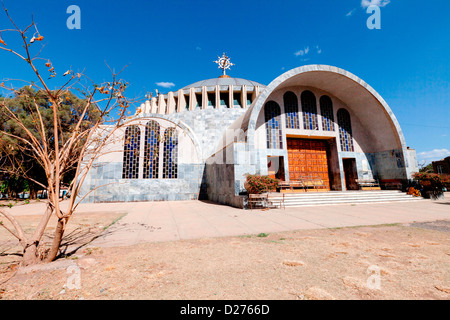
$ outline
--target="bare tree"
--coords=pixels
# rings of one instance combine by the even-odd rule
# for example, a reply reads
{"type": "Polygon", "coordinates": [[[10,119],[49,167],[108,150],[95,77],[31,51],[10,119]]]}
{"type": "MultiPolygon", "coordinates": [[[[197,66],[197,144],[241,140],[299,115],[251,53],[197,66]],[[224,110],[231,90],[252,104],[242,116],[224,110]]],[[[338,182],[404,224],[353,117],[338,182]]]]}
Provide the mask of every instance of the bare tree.
{"type": "MultiPolygon", "coordinates": [[[[26,63],[36,77],[35,81],[23,81],[41,95],[45,96],[50,105],[51,129],[46,128],[43,118],[50,114],[43,114],[43,110],[38,103],[36,95],[26,91],[20,91],[31,101],[26,119],[17,115],[5,99],[0,99],[0,109],[2,116],[16,124],[22,133],[12,132],[4,129],[0,130],[1,169],[5,172],[22,176],[47,190],[48,196],[46,209],[32,235],[26,235],[16,218],[3,210],[0,214],[7,220],[0,222],[20,243],[23,248],[22,264],[26,265],[44,261],[52,261],[57,257],[66,226],[74,213],[80,201],[78,195],[88,172],[94,162],[101,154],[104,146],[116,130],[127,123],[126,118],[131,101],[125,98],[124,93],[128,84],[118,77],[120,73],[111,69],[111,81],[97,84],[80,72],[68,70],[60,77],[66,82],[55,90],[51,90],[47,82],[59,76],[50,60],[39,57],[43,48],[42,41],[44,37],[39,32],[32,17],[30,24],[22,29],[15,23],[2,3],[5,13],[12,25],[11,29],[0,30],[0,49],[8,54],[12,54],[26,63]],[[75,91],[83,97],[83,105],[76,114],[76,120],[68,129],[59,117],[61,109],[68,94],[75,91]],[[45,230],[53,214],[58,218],[52,243],[45,257],[38,253],[45,230]],[[45,183],[35,180],[23,160],[25,154],[34,158],[45,173],[45,183]],[[69,197],[67,206],[61,207],[60,189],[62,177],[71,169],[74,176],[68,188],[69,197]],[[16,34],[24,45],[20,50],[9,47],[2,36],[6,34],[16,34]],[[97,114],[96,120],[86,125],[86,118],[93,109],[97,114]],[[43,66],[48,71],[48,76],[41,72],[43,66]]],[[[17,80],[5,79],[0,86],[15,95],[20,93],[14,86],[17,80]]]]}

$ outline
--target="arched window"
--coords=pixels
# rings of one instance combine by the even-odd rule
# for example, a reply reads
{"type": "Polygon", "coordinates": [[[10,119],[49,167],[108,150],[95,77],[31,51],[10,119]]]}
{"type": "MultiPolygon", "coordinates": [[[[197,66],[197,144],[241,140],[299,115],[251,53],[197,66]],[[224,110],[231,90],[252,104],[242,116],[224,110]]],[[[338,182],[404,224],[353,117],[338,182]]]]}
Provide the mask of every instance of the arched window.
{"type": "Polygon", "coordinates": [[[339,128],[339,134],[341,147],[341,151],[353,152],[354,150],[352,134],[352,131],[351,120],[349,112],[345,109],[339,109],[337,113],[337,120],[339,128]]]}
{"type": "Polygon", "coordinates": [[[266,103],[264,110],[265,114],[266,131],[267,143],[267,149],[283,149],[282,142],[282,132],[280,120],[281,111],[280,107],[275,101],[270,101],[266,103]]]}
{"type": "Polygon", "coordinates": [[[303,116],[303,125],[305,130],[318,130],[317,113],[317,108],[315,95],[311,91],[305,90],[301,95],[301,100],[303,116]]]}
{"type": "Polygon", "coordinates": [[[332,101],[330,97],[326,95],[325,95],[320,98],[320,108],[322,119],[322,127],[324,131],[334,131],[334,123],[333,106],[332,101]]]}
{"type": "Polygon", "coordinates": [[[164,146],[163,169],[163,179],[176,179],[178,176],[178,134],[176,128],[169,128],[165,130],[164,137],[164,146]]]}
{"type": "Polygon", "coordinates": [[[289,91],[285,93],[283,97],[284,101],[285,114],[286,120],[286,128],[293,129],[299,129],[298,107],[298,100],[296,95],[292,92],[289,91]]]}
{"type": "Polygon", "coordinates": [[[152,120],[147,123],[145,131],[145,136],[144,159],[144,179],[158,179],[159,164],[160,136],[160,126],[157,122],[152,120]]]}
{"type": "Polygon", "coordinates": [[[137,125],[127,126],[125,133],[124,148],[123,164],[123,168],[122,179],[139,179],[139,168],[140,146],[140,129],[137,125]]]}

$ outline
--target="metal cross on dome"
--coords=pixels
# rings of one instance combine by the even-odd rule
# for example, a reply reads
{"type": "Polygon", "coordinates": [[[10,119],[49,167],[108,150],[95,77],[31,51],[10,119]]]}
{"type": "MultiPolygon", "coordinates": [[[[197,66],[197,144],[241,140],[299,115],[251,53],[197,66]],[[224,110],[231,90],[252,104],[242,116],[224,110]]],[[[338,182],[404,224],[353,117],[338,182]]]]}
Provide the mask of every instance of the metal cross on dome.
{"type": "Polygon", "coordinates": [[[225,54],[227,53],[223,53],[223,56],[221,57],[218,56],[218,60],[214,61],[214,63],[218,64],[218,68],[223,70],[223,74],[225,77],[226,73],[226,69],[230,69],[230,67],[236,65],[230,62],[230,58],[225,54]]]}

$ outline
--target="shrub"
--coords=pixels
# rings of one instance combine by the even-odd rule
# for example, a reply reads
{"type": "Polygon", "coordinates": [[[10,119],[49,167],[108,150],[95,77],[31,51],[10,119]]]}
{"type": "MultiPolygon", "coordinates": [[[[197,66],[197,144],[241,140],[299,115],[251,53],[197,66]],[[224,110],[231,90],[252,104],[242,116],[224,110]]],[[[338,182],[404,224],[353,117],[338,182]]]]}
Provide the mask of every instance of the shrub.
{"type": "Polygon", "coordinates": [[[247,174],[246,179],[244,186],[248,193],[249,194],[261,194],[266,192],[275,191],[278,185],[279,181],[268,176],[255,175],[247,174]]]}
{"type": "Polygon", "coordinates": [[[407,192],[411,189],[409,188],[413,188],[417,190],[423,189],[422,188],[418,181],[414,179],[403,179],[402,182],[402,186],[401,191],[403,192],[407,192]]]}
{"type": "Polygon", "coordinates": [[[410,187],[407,193],[409,195],[411,195],[415,197],[419,197],[421,196],[420,191],[414,188],[415,187],[410,187]]]}
{"type": "Polygon", "coordinates": [[[450,191],[450,174],[441,174],[440,176],[444,185],[448,191],[449,189],[450,191]]]}
{"type": "Polygon", "coordinates": [[[436,199],[440,198],[443,194],[444,183],[440,175],[432,173],[420,173],[420,172],[413,175],[415,180],[417,180],[422,189],[421,190],[421,195],[425,198],[429,198],[436,199]]]}

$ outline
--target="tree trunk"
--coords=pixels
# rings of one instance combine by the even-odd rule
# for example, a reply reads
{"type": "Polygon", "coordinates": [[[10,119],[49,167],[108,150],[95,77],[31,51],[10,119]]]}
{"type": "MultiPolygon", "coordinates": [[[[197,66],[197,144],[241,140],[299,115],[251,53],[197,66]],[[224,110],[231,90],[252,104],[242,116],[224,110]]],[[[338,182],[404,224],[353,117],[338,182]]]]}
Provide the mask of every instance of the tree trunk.
{"type": "Polygon", "coordinates": [[[36,200],[37,198],[37,189],[33,187],[30,187],[29,193],[30,195],[29,199],[32,200],[36,200]]]}
{"type": "Polygon", "coordinates": [[[22,265],[25,266],[38,263],[40,260],[38,256],[37,255],[37,249],[38,243],[35,243],[31,244],[30,246],[30,244],[26,247],[24,249],[23,254],[22,265]]]}
{"type": "Polygon", "coordinates": [[[63,236],[64,235],[65,227],[67,220],[67,218],[61,218],[63,219],[58,219],[57,225],[54,234],[53,242],[47,257],[46,256],[46,261],[49,262],[55,260],[58,254],[63,236]]]}

